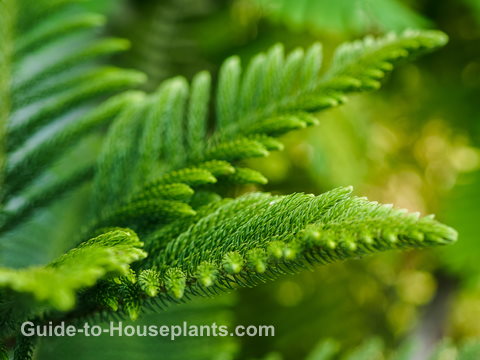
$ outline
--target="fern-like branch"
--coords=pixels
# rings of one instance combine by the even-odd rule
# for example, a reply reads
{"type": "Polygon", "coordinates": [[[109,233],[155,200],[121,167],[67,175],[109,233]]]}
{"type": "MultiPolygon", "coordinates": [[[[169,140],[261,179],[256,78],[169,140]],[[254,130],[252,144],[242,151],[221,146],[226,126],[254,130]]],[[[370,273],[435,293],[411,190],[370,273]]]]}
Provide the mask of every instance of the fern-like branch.
{"type": "MultiPolygon", "coordinates": [[[[25,269],[16,269],[0,268],[0,287],[3,304],[2,315],[2,335],[12,330],[22,319],[14,317],[6,311],[5,306],[15,294],[25,294],[33,296],[39,304],[47,305],[47,309],[68,310],[74,306],[77,293],[80,289],[93,286],[96,282],[107,274],[128,274],[129,264],[133,262],[144,258],[147,254],[140,249],[142,245],[135,233],[127,229],[119,229],[108,232],[81,244],[80,246],[71,250],[46,266],[33,267],[25,269]]],[[[45,312],[45,305],[36,309],[32,308],[28,309],[28,316],[36,315],[34,311],[45,312]]],[[[18,306],[14,311],[14,315],[19,311],[18,306]]]]}

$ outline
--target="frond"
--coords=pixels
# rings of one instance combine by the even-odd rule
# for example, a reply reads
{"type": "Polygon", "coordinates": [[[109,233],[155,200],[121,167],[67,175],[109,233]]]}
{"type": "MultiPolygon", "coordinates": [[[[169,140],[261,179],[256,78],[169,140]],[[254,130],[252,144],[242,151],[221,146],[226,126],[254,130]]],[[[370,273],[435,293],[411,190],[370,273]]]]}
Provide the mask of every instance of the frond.
{"type": "MultiPolygon", "coordinates": [[[[105,98],[140,84],[145,80],[144,75],[134,70],[127,70],[100,65],[101,59],[127,49],[129,45],[125,40],[95,37],[99,29],[104,25],[104,18],[98,15],[86,13],[79,8],[70,6],[76,1],[35,2],[6,0],[1,3],[5,10],[2,14],[1,44],[3,48],[1,58],[2,81],[0,87],[2,102],[0,106],[4,138],[3,151],[6,159],[3,166],[3,198],[5,202],[21,197],[32,185],[39,176],[49,170],[50,166],[84,137],[110,121],[120,110],[130,95],[116,97],[95,108],[105,98]]],[[[77,174],[72,174],[70,179],[64,179],[62,183],[76,184],[77,174]]],[[[7,212],[6,217],[16,216],[7,212]]],[[[43,196],[43,203],[48,196],[43,196]]]]}
{"type": "Polygon", "coordinates": [[[241,161],[248,158],[268,155],[270,151],[281,149],[282,145],[275,137],[291,130],[316,125],[315,113],[343,103],[345,94],[378,89],[384,76],[398,63],[420,55],[443,45],[447,40],[444,34],[435,31],[419,32],[408,31],[399,36],[391,35],[375,40],[370,38],[342,46],[336,51],[329,69],[321,73],[322,47],[317,44],[305,51],[298,49],[286,56],[280,44],[254,58],[243,72],[236,56],[227,60],[220,71],[213,114],[208,114],[211,82],[208,73],[199,73],[190,86],[185,79],[179,77],[163,82],[154,94],[141,96],[127,105],[116,119],[104,144],[94,182],[93,222],[87,234],[98,228],[113,226],[130,227],[139,233],[145,241],[149,257],[139,265],[137,276],[100,286],[98,293],[105,294],[101,303],[88,301],[98,296],[87,296],[84,312],[79,309],[75,316],[103,310],[119,307],[131,317],[137,317],[145,300],[152,296],[163,303],[174,302],[194,295],[213,294],[238,286],[253,286],[284,273],[295,272],[316,264],[323,264],[382,251],[445,244],[455,241],[457,233],[429,218],[422,218],[351,196],[349,189],[339,189],[316,197],[300,194],[285,197],[256,193],[233,200],[219,200],[211,196],[196,205],[197,193],[223,194],[222,188],[238,184],[264,184],[268,180],[255,170],[242,167],[241,161]],[[215,119],[214,134],[207,134],[207,121],[215,119]],[[172,200],[173,186],[182,193],[172,200]]]}
{"type": "MultiPolygon", "coordinates": [[[[340,188],[318,196],[299,194],[284,196],[256,192],[229,199],[236,185],[262,185],[268,181],[259,171],[245,167],[243,160],[254,157],[263,157],[283,147],[277,137],[288,132],[317,124],[316,113],[344,103],[346,95],[378,89],[384,77],[398,64],[443,46],[447,40],[445,34],[434,31],[410,31],[377,39],[370,38],[342,46],[336,51],[329,69],[322,71],[322,46],[316,43],[305,51],[300,48],[286,55],[281,44],[254,57],[244,70],[238,57],[229,58],[220,69],[217,84],[212,85],[211,75],[201,71],[190,83],[181,76],[165,81],[151,95],[138,91],[122,92],[141,83],[145,78],[139,72],[98,66],[99,59],[127,48],[128,43],[120,39],[98,39],[92,31],[102,23],[101,18],[71,10],[67,14],[59,12],[69,8],[70,0],[37,2],[31,8],[26,1],[14,2],[21,7],[11,10],[15,21],[1,35],[10,50],[1,59],[2,71],[7,69],[8,84],[1,82],[0,91],[7,96],[1,105],[6,132],[4,178],[4,200],[0,230],[12,230],[30,214],[93,176],[91,211],[78,235],[78,246],[48,265],[19,269],[0,269],[1,311],[6,335],[10,335],[21,320],[38,317],[66,318],[71,321],[92,317],[109,318],[115,310],[136,320],[145,308],[160,308],[198,296],[209,296],[242,286],[251,286],[314,266],[394,249],[406,249],[447,244],[456,240],[456,232],[428,216],[424,218],[353,196],[350,188],[340,188]],[[97,162],[87,161],[85,167],[43,185],[35,181],[82,138],[112,121],[97,162]],[[41,16],[43,20],[34,29],[32,19],[41,16]],[[25,300],[26,306],[16,308],[13,303],[25,300]],[[45,62],[42,57],[54,54],[53,61],[45,62]],[[146,255],[136,232],[145,243],[146,255]]],[[[30,344],[17,352],[28,357],[30,344]]]]}
{"type": "MultiPolygon", "coordinates": [[[[423,54],[445,44],[447,40],[445,35],[437,31],[416,32],[408,31],[399,36],[391,35],[375,40],[371,38],[341,46],[335,54],[330,68],[321,74],[322,53],[320,44],[314,45],[305,52],[299,48],[286,56],[281,45],[274,46],[268,53],[257,55],[243,72],[239,60],[235,57],[226,60],[220,71],[215,101],[215,112],[208,114],[211,82],[208,73],[200,73],[194,78],[190,90],[185,78],[175,78],[164,82],[157,91],[143,100],[132,103],[116,121],[106,141],[99,165],[95,183],[94,209],[100,209],[102,204],[116,205],[128,194],[154,182],[166,172],[187,166],[193,170],[205,161],[218,160],[236,162],[248,158],[268,155],[270,151],[281,149],[283,145],[274,138],[289,131],[304,128],[318,123],[314,115],[320,111],[336,106],[345,101],[345,95],[355,92],[375,90],[381,85],[381,80],[398,63],[423,54]],[[207,120],[215,118],[215,130],[213,135],[207,136],[207,120]]],[[[224,182],[264,184],[266,179],[251,170],[236,167],[236,172],[216,180],[224,182]]]]}
{"type": "MultiPolygon", "coordinates": [[[[131,289],[130,299],[116,298],[114,303],[123,305],[125,310],[131,315],[130,301],[136,304],[134,313],[136,317],[142,302],[150,297],[163,304],[196,295],[211,295],[240,286],[253,286],[287,273],[294,273],[317,264],[325,264],[350,258],[355,258],[386,250],[424,247],[451,243],[456,240],[456,232],[428,217],[421,218],[416,214],[409,214],[386,205],[380,205],[350,195],[351,189],[340,188],[318,196],[299,194],[284,196],[274,196],[263,193],[254,193],[201,208],[192,219],[178,219],[145,239],[149,257],[141,263],[138,275],[139,281],[127,281],[131,289]]],[[[120,293],[114,290],[111,295],[120,293]]]]}
{"type": "MultiPolygon", "coordinates": [[[[20,295],[30,295],[39,304],[43,304],[40,308],[42,312],[46,309],[69,310],[74,306],[78,290],[92,286],[107,274],[127,274],[130,263],[142,259],[147,255],[139,248],[143,245],[139,240],[135,233],[127,229],[117,229],[100,235],[85,242],[55,260],[48,265],[21,269],[0,268],[0,288],[2,299],[2,329],[3,333],[12,329],[15,324],[10,323],[11,319],[5,305],[14,299],[18,300],[20,295]]],[[[29,312],[28,316],[35,315],[29,312]]]]}

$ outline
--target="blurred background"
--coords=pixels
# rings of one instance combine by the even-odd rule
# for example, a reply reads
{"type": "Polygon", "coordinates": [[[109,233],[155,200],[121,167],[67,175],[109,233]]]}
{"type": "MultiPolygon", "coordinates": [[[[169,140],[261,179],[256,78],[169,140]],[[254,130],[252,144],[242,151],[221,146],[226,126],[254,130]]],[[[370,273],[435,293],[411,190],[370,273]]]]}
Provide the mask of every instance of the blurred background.
{"type": "MultiPolygon", "coordinates": [[[[147,323],[194,319],[200,323],[227,322],[242,324],[272,324],[276,326],[276,336],[272,338],[244,338],[234,340],[192,340],[170,343],[155,339],[93,339],[49,340],[42,344],[40,355],[51,358],[67,351],[75,358],[90,358],[188,359],[187,347],[198,354],[205,352],[204,358],[240,359],[301,359],[314,348],[318,341],[329,338],[336,340],[347,350],[374,336],[384,343],[387,353],[409,338],[419,339],[418,359],[424,359],[434,344],[446,337],[458,344],[480,336],[480,230],[480,43],[480,0],[148,0],[101,0],[88,2],[83,5],[108,15],[108,33],[130,39],[133,45],[131,51],[111,61],[128,67],[140,69],[150,75],[146,90],[155,89],[163,79],[177,75],[189,77],[204,68],[215,74],[222,61],[232,54],[239,54],[244,61],[278,42],[285,43],[286,50],[320,41],[324,47],[326,67],[337,44],[370,34],[377,35],[409,28],[433,28],[445,31],[451,40],[444,49],[396,70],[380,92],[350,98],[346,105],[320,114],[321,126],[285,136],[286,150],[253,162],[271,181],[264,189],[278,193],[305,192],[318,194],[337,186],[353,185],[357,195],[425,214],[435,213],[440,220],[457,229],[460,235],[458,244],[441,249],[384,254],[328,266],[251,289],[245,289],[224,298],[176,308],[164,314],[146,316],[141,321],[147,323]]],[[[81,208],[82,194],[52,209],[61,212],[67,206],[81,208]]],[[[43,214],[31,226],[48,223],[49,214],[43,214]]],[[[67,229],[58,229],[58,234],[65,234],[67,229]]]]}

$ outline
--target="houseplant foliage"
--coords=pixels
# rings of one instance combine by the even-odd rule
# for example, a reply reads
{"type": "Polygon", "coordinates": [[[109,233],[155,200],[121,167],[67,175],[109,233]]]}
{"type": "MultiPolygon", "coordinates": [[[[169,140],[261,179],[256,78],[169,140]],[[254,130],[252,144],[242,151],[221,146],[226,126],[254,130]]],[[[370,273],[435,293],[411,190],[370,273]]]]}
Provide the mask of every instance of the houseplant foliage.
{"type": "MultiPolygon", "coordinates": [[[[0,121],[2,129],[2,213],[0,229],[5,240],[37,210],[51,206],[61,197],[84,183],[91,183],[91,211],[86,213],[68,251],[44,265],[0,268],[0,335],[8,347],[15,347],[15,359],[29,359],[34,352],[34,340],[18,336],[19,325],[26,320],[41,322],[66,320],[73,323],[90,319],[124,318],[136,319],[147,306],[161,312],[165,306],[197,297],[216,295],[238,287],[251,286],[314,266],[393,249],[408,249],[447,244],[456,240],[456,232],[430,216],[424,217],[352,195],[352,188],[338,188],[317,196],[309,194],[274,195],[260,191],[235,196],[245,185],[261,186],[268,181],[259,171],[246,167],[242,160],[263,156],[283,148],[278,136],[317,124],[317,113],[342,104],[350,94],[378,90],[384,77],[397,65],[445,45],[447,36],[437,31],[410,31],[347,43],[337,48],[329,66],[322,70],[322,45],[287,52],[280,44],[254,57],[247,66],[234,56],[224,61],[216,81],[206,72],[199,72],[190,82],[180,76],[164,81],[151,94],[134,89],[147,80],[141,72],[104,65],[104,58],[128,48],[126,40],[101,37],[97,29],[105,22],[99,15],[87,13],[72,0],[44,0],[33,3],[22,0],[1,0],[0,121]],[[56,165],[85,138],[98,131],[106,131],[99,154],[52,179],[48,177],[56,165]]],[[[47,241],[30,234],[31,241],[47,241]]]]}

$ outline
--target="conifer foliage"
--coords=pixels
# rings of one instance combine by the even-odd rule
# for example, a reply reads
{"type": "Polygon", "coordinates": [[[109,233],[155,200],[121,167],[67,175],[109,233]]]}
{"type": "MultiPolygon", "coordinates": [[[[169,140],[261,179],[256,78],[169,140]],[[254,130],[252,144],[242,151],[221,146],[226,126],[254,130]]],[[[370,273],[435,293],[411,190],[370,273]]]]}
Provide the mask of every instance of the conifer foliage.
{"type": "MultiPolygon", "coordinates": [[[[262,185],[268,181],[263,174],[242,164],[242,160],[265,156],[284,147],[278,137],[288,132],[317,124],[316,113],[344,103],[348,94],[379,89],[384,77],[398,64],[443,46],[448,39],[439,31],[409,31],[345,44],[338,48],[326,70],[322,70],[322,45],[286,52],[281,44],[255,57],[245,67],[237,56],[225,60],[215,85],[209,72],[199,72],[190,83],[180,76],[163,82],[152,94],[131,90],[146,78],[139,72],[102,65],[101,58],[129,47],[127,41],[100,37],[95,30],[104,20],[77,7],[74,0],[39,1],[1,0],[0,109],[3,148],[1,230],[4,238],[41,207],[47,207],[66,192],[89,180],[92,184],[91,212],[85,218],[74,248],[48,265],[18,269],[0,268],[0,314],[2,339],[17,335],[19,323],[28,319],[79,319],[116,314],[136,319],[146,305],[158,308],[196,296],[212,295],[241,286],[250,286],[313,266],[392,249],[404,249],[446,244],[456,241],[456,231],[435,221],[432,216],[423,217],[353,196],[350,188],[335,189],[317,196],[308,194],[276,195],[258,192],[232,197],[232,189],[245,184],[262,185]],[[83,137],[110,124],[98,159],[54,182],[37,184],[36,180],[83,137]]],[[[27,358],[32,352],[30,342],[18,338],[16,358],[27,358]]]]}

